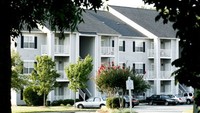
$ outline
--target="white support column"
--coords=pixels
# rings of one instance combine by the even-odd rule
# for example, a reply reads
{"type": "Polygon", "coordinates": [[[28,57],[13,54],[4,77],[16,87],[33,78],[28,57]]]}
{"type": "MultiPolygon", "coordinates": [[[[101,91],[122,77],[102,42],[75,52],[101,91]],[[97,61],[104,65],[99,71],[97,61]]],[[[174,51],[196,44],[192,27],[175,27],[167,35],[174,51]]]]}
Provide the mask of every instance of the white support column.
{"type": "Polygon", "coordinates": [[[160,39],[158,38],[154,38],[154,69],[156,77],[156,83],[155,81],[156,87],[156,94],[160,94],[160,89],[161,85],[160,80],[160,39]]]}
{"type": "Polygon", "coordinates": [[[114,53],[115,58],[115,62],[114,60],[115,65],[118,65],[119,63],[119,36],[117,37],[118,36],[114,37],[114,43],[115,43],[114,48],[114,52],[115,54],[114,53]]]}
{"type": "MultiPolygon", "coordinates": [[[[95,61],[94,65],[95,63],[94,68],[95,73],[94,77],[96,78],[96,75],[98,71],[99,67],[101,64],[101,36],[96,35],[95,38],[95,59],[94,63],[95,61]]],[[[100,93],[97,88],[96,84],[95,83],[94,91],[94,95],[97,96],[101,96],[100,93]]]]}
{"type": "Polygon", "coordinates": [[[55,44],[54,46],[55,37],[54,33],[50,31],[50,32],[47,33],[47,44],[48,50],[48,54],[52,59],[53,61],[54,59],[54,52],[55,44]]]}

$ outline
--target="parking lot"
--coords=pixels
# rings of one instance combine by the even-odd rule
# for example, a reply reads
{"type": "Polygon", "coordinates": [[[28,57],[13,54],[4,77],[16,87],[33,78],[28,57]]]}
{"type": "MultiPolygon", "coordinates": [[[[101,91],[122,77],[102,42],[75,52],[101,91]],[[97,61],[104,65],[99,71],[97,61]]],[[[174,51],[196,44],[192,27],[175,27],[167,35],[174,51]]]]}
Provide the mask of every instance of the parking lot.
{"type": "Polygon", "coordinates": [[[193,106],[192,104],[190,105],[184,104],[186,105],[167,105],[169,106],[163,105],[149,105],[145,103],[146,104],[141,103],[139,106],[135,106],[133,109],[133,111],[137,112],[138,113],[192,113],[193,106]]]}

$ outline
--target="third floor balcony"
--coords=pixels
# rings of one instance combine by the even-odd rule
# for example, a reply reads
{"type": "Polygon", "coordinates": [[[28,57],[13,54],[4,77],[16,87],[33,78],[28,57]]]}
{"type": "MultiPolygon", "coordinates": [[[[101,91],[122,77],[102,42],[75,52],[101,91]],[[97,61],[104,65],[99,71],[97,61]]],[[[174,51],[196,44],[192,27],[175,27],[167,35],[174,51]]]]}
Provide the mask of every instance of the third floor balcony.
{"type": "MultiPolygon", "coordinates": [[[[163,58],[171,58],[171,50],[169,49],[160,49],[159,54],[160,52],[160,57],[163,58]]],[[[150,58],[154,58],[154,53],[155,55],[154,50],[155,49],[148,49],[148,57],[150,58]]]]}
{"type": "MultiPolygon", "coordinates": [[[[55,45],[51,47],[54,47],[54,55],[57,56],[68,56],[69,54],[69,46],[65,45],[55,45]]],[[[51,50],[50,49],[48,45],[42,45],[41,48],[41,54],[44,55],[45,54],[49,54],[47,53],[51,50]]]]}

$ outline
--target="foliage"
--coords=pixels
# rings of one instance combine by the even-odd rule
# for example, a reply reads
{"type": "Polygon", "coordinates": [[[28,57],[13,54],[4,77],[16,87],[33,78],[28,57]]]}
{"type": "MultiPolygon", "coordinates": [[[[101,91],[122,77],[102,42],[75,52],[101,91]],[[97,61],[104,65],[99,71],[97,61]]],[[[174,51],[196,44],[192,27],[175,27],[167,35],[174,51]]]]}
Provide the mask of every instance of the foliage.
{"type": "MultiPolygon", "coordinates": [[[[66,105],[73,105],[74,104],[74,100],[72,99],[66,99],[64,100],[54,100],[51,104],[51,106],[60,106],[61,104],[66,105]]],[[[81,101],[78,99],[76,99],[76,102],[81,101]]]]}
{"type": "Polygon", "coordinates": [[[142,75],[136,75],[134,71],[127,67],[122,67],[122,68],[119,66],[114,66],[112,63],[112,66],[108,65],[109,66],[103,65],[101,65],[98,71],[98,73],[96,77],[96,82],[98,90],[105,93],[109,95],[115,95],[117,90],[122,89],[124,93],[126,90],[126,82],[129,76],[131,77],[131,78],[134,82],[134,92],[137,93],[143,92],[150,88],[150,85],[145,81],[144,80],[142,75]]]}
{"type": "MultiPolygon", "coordinates": [[[[116,108],[120,108],[120,103],[119,99],[122,100],[120,98],[116,97],[110,97],[106,99],[106,107],[113,109],[116,108]]],[[[125,101],[126,100],[122,101],[125,102],[125,101]]]]}
{"type": "Polygon", "coordinates": [[[51,57],[50,57],[46,55],[44,56],[37,56],[36,59],[37,63],[35,63],[34,67],[34,71],[32,71],[31,76],[30,76],[33,88],[35,88],[35,91],[38,92],[38,95],[44,95],[44,101],[43,105],[45,105],[46,101],[45,96],[49,94],[49,93],[54,87],[56,83],[56,77],[57,79],[60,75],[56,72],[55,67],[55,63],[56,62],[52,61],[51,57]]]}
{"type": "Polygon", "coordinates": [[[196,93],[196,98],[195,96],[194,101],[199,107],[200,105],[200,90],[197,90],[196,93]]]}
{"type": "Polygon", "coordinates": [[[93,67],[92,61],[93,61],[92,57],[89,55],[87,55],[83,60],[79,58],[77,62],[78,63],[71,64],[67,67],[65,69],[66,74],[68,79],[70,82],[69,86],[68,87],[76,93],[79,88],[82,89],[83,89],[87,87],[86,83],[89,79],[88,74],[92,71],[93,67]]]}
{"type": "Polygon", "coordinates": [[[21,34],[21,30],[27,29],[30,31],[33,29],[38,27],[37,24],[43,25],[47,25],[53,29],[50,30],[56,30],[56,28],[62,33],[64,32],[63,31],[68,29],[69,30],[73,31],[75,29],[76,25],[83,21],[82,16],[82,11],[83,13],[85,7],[90,9],[95,10],[101,7],[102,5],[102,0],[84,0],[86,1],[80,0],[36,0],[3,0],[0,4],[0,10],[4,12],[2,12],[1,22],[7,24],[2,24],[0,31],[1,36],[3,37],[0,42],[0,51],[1,55],[0,62],[0,68],[2,69],[1,74],[0,83],[0,87],[4,88],[5,91],[0,94],[1,97],[5,97],[1,100],[1,106],[7,113],[11,113],[11,100],[10,102],[11,97],[10,93],[11,83],[11,66],[10,43],[11,41],[10,36],[15,37],[21,34]]]}
{"type": "Polygon", "coordinates": [[[24,86],[28,84],[27,79],[27,77],[26,76],[22,74],[23,66],[23,62],[20,57],[19,53],[13,50],[12,49],[11,56],[11,64],[12,68],[11,69],[12,73],[11,80],[11,89],[12,87],[15,91],[19,91],[19,90],[23,89],[24,86]]]}
{"type": "Polygon", "coordinates": [[[26,87],[24,90],[23,95],[23,99],[28,106],[41,106],[43,103],[43,95],[38,95],[36,91],[34,91],[33,87],[26,87]]]}
{"type": "Polygon", "coordinates": [[[179,43],[181,48],[181,57],[172,62],[172,65],[179,68],[172,74],[175,76],[176,81],[182,84],[184,84],[188,86],[191,86],[198,89],[200,88],[200,76],[199,78],[200,70],[200,58],[198,52],[197,52],[200,47],[200,20],[200,11],[199,13],[200,5],[200,1],[196,0],[164,0],[160,1],[156,0],[143,0],[145,3],[152,4],[156,7],[156,9],[159,13],[155,19],[158,20],[162,17],[164,25],[165,24],[169,21],[173,23],[173,27],[176,32],[176,37],[180,39],[179,43]]]}
{"type": "Polygon", "coordinates": [[[12,31],[12,35],[19,34],[22,29],[25,28],[29,30],[30,32],[33,28],[37,28],[37,24],[45,25],[48,23],[50,26],[52,30],[57,30],[63,33],[65,32],[63,31],[69,29],[73,31],[76,27],[77,24],[83,22],[82,13],[84,11],[85,7],[96,11],[96,9],[100,8],[102,5],[102,0],[85,0],[87,1],[79,0],[58,0],[60,1],[54,0],[35,0],[31,1],[27,0],[22,1],[20,0],[10,0],[10,4],[11,12],[10,14],[12,18],[10,19],[11,21],[11,28],[15,29],[13,30],[12,31]]]}

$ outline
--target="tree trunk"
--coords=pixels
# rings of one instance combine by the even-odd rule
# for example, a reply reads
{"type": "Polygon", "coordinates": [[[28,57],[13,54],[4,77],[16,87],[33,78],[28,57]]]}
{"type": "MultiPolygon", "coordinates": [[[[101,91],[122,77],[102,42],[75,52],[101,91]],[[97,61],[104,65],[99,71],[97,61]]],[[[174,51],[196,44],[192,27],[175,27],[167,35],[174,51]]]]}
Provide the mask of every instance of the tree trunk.
{"type": "Polygon", "coordinates": [[[75,93],[74,104],[75,106],[76,100],[76,90],[75,93]]]}
{"type": "Polygon", "coordinates": [[[44,92],[43,97],[43,106],[46,106],[46,94],[44,92]]]}
{"type": "Polygon", "coordinates": [[[1,112],[7,113],[11,113],[11,100],[10,102],[11,96],[11,62],[10,39],[10,24],[9,17],[10,13],[9,8],[9,0],[1,0],[0,3],[0,10],[1,14],[0,23],[1,21],[0,32],[1,36],[0,37],[1,38],[0,43],[0,70],[1,68],[0,75],[0,87],[1,91],[0,95],[1,99],[0,105],[3,111],[1,112]]]}

